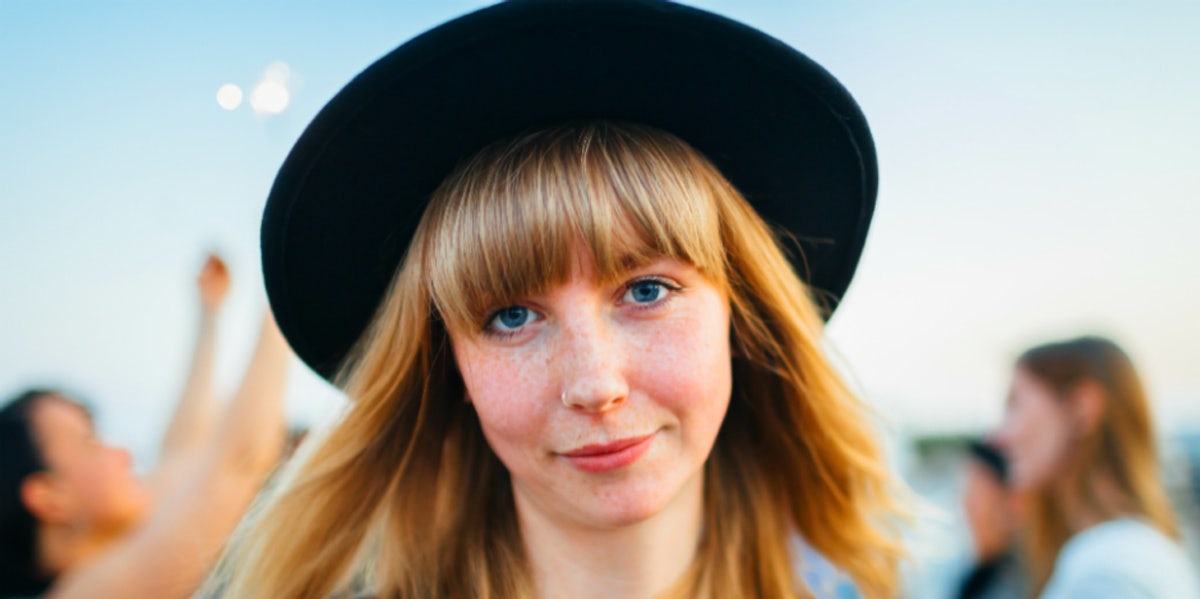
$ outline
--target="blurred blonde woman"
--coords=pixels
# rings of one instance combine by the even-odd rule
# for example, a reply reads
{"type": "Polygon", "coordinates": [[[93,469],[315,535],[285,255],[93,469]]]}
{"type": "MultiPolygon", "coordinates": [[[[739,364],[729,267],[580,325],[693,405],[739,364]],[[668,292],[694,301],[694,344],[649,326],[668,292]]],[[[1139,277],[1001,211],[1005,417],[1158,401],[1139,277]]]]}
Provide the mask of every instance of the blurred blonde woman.
{"type": "Polygon", "coordinates": [[[1137,372],[1127,354],[1110,339],[1083,337],[1033,347],[1017,360],[1008,397],[1006,420],[995,438],[1010,460],[1010,482],[1016,490],[1032,494],[1027,557],[1040,597],[1054,599],[1124,597],[1189,599],[1200,597],[1196,577],[1181,546],[1178,528],[1160,474],[1160,465],[1149,402],[1137,372]]]}
{"type": "Polygon", "coordinates": [[[228,597],[734,597],[891,596],[897,587],[896,492],[867,413],[828,362],[821,348],[823,320],[847,286],[862,246],[875,196],[875,159],[866,123],[846,91],[814,63],[762,33],[698,10],[661,2],[510,2],[477,12],[430,31],[377,62],[331,101],[298,143],[276,180],[263,222],[264,275],[280,328],[305,362],[343,388],[353,403],[340,422],[309,446],[269,500],[245,523],[215,585],[228,597]]]}

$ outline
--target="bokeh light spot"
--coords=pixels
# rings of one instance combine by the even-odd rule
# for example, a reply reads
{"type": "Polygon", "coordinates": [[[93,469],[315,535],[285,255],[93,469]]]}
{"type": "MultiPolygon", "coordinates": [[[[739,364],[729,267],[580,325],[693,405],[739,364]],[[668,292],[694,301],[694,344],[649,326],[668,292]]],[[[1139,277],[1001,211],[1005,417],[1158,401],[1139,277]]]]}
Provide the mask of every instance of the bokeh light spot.
{"type": "Polygon", "coordinates": [[[243,92],[239,86],[232,84],[226,84],[221,86],[217,92],[216,99],[221,108],[231,111],[239,107],[243,99],[243,92]]]}
{"type": "Polygon", "coordinates": [[[281,83],[270,80],[264,80],[257,85],[250,96],[250,104],[255,112],[261,114],[276,115],[282,113],[288,106],[290,99],[290,95],[286,87],[281,83]]]}

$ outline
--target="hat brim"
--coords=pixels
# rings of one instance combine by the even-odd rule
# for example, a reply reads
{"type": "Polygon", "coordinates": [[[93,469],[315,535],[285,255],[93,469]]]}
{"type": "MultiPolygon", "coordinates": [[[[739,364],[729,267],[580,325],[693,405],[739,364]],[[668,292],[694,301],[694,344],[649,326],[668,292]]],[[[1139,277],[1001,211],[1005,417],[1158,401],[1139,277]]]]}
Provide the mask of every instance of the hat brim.
{"type": "Polygon", "coordinates": [[[823,298],[830,314],[850,282],[863,247],[877,192],[877,167],[872,139],[863,115],[847,91],[828,72],[792,48],[756,30],[711,13],[666,2],[629,0],[520,0],[492,6],[444,24],[400,46],[361,73],[329,102],[303,133],[278,173],[264,212],[262,242],[264,278],[272,311],[294,351],[319,374],[330,379],[369,323],[406,250],[432,192],[458,163],[497,139],[570,120],[606,118],[637,122],[674,133],[708,157],[771,225],[782,231],[797,273],[823,298]]]}

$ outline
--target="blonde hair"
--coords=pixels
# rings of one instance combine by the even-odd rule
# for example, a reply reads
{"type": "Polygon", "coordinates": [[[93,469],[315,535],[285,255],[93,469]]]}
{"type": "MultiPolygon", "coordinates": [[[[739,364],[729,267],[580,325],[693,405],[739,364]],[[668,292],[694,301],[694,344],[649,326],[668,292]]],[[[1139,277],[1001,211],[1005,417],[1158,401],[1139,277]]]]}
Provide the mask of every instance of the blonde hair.
{"type": "MultiPolygon", "coordinates": [[[[1170,538],[1180,539],[1175,519],[1161,476],[1156,440],[1148,397],[1132,361],[1116,343],[1102,337],[1081,337],[1030,348],[1018,359],[1017,365],[1046,385],[1060,398],[1065,398],[1083,384],[1094,383],[1102,389],[1104,408],[1098,427],[1078,441],[1071,471],[1063,473],[1068,484],[1073,486],[1080,497],[1089,502],[1088,508],[1103,521],[1129,515],[1141,517],[1170,538]],[[1099,486],[1102,480],[1115,486],[1116,493],[1103,493],[1099,486]]],[[[1047,488],[1035,492],[1030,511],[1030,523],[1026,539],[1028,565],[1035,589],[1039,591],[1048,582],[1060,549],[1073,534],[1059,497],[1053,489],[1047,488]]]]}
{"type": "Polygon", "coordinates": [[[355,588],[370,588],[382,597],[522,597],[535,589],[517,525],[508,473],[485,441],[454,364],[446,331],[481,327],[484,308],[511,303],[570,278],[574,248],[583,242],[601,279],[612,280],[633,266],[666,256],[690,263],[726,292],[730,302],[734,384],[730,407],[704,471],[704,535],[693,564],[672,593],[681,597],[779,597],[807,595],[788,546],[796,533],[850,577],[868,597],[884,597],[897,590],[897,562],[903,553],[896,529],[895,481],[886,468],[869,415],[822,355],[822,317],[766,224],[712,164],[684,142],[664,132],[628,123],[588,122],[561,126],[490,146],[451,174],[434,194],[391,287],[339,379],[354,404],[341,422],[314,446],[242,530],[224,562],[233,572],[226,596],[320,598],[355,588]]]}

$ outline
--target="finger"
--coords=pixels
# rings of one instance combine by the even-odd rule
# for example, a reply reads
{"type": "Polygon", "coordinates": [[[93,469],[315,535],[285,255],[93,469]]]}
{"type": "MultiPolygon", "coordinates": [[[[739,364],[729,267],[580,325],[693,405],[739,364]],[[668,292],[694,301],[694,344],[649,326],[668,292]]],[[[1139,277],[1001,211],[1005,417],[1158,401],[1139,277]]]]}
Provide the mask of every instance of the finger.
{"type": "Polygon", "coordinates": [[[223,259],[217,254],[213,253],[215,254],[210,254],[209,259],[212,263],[215,270],[219,272],[223,273],[227,271],[227,266],[223,259]]]}

